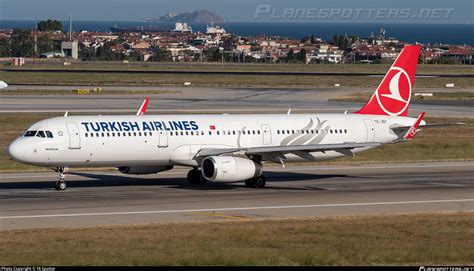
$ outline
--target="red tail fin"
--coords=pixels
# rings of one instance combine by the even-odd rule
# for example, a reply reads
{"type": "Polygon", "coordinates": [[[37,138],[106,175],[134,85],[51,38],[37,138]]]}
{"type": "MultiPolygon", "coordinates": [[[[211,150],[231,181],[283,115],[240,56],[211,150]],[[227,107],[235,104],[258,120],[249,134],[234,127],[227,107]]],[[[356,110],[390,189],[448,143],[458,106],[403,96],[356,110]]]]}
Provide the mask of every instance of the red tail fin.
{"type": "Polygon", "coordinates": [[[147,97],[143,102],[141,106],[137,112],[137,113],[135,114],[140,116],[145,114],[147,109],[148,104],[150,99],[150,97],[147,97]]]}
{"type": "Polygon", "coordinates": [[[419,45],[409,45],[404,47],[400,54],[395,61],[379,85],[367,104],[355,113],[360,114],[390,115],[393,116],[407,116],[411,95],[411,91],[414,83],[414,79],[416,72],[416,66],[417,64],[421,46],[419,45]]]}

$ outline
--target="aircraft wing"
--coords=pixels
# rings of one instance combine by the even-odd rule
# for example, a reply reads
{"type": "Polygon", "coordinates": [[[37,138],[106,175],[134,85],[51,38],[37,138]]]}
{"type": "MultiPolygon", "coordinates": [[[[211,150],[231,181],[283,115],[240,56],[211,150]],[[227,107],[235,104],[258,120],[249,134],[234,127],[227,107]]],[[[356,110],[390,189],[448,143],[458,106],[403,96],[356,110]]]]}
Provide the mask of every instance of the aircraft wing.
{"type": "Polygon", "coordinates": [[[308,160],[314,160],[314,157],[309,154],[311,152],[316,152],[335,151],[348,156],[354,156],[352,150],[358,148],[381,146],[381,143],[345,143],[341,144],[329,144],[307,145],[283,146],[266,146],[260,147],[238,148],[205,148],[200,150],[193,159],[201,159],[210,156],[217,156],[225,154],[243,154],[247,156],[257,155],[261,155],[263,159],[275,162],[282,163],[282,159],[284,159],[284,154],[294,154],[308,160]]]}

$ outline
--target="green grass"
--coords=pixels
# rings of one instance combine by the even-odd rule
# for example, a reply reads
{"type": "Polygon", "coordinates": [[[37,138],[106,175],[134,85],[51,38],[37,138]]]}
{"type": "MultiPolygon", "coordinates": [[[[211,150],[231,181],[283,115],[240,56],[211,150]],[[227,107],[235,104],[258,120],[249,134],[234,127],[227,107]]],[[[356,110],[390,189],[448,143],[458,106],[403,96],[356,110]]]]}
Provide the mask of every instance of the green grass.
{"type": "Polygon", "coordinates": [[[141,95],[150,94],[178,94],[182,93],[181,91],[169,90],[111,90],[107,90],[107,88],[102,88],[102,91],[98,92],[93,92],[92,93],[93,88],[88,88],[91,92],[86,94],[81,94],[73,93],[73,88],[69,89],[52,89],[54,90],[48,89],[8,89],[0,91],[0,96],[5,95],[74,95],[107,95],[130,94],[137,94],[141,95]]]}
{"type": "MultiPolygon", "coordinates": [[[[220,62],[212,63],[182,63],[150,62],[146,63],[140,62],[126,64],[119,62],[73,62],[71,66],[64,66],[63,61],[51,62],[40,61],[38,64],[29,63],[22,67],[18,67],[8,66],[3,68],[8,70],[23,69],[62,69],[66,70],[85,69],[117,70],[146,71],[167,71],[172,70],[181,71],[185,70],[212,71],[230,71],[234,72],[245,71],[269,71],[276,72],[280,71],[285,72],[291,71],[298,72],[322,72],[361,73],[379,73],[384,74],[390,67],[391,63],[381,64],[372,64],[368,65],[362,64],[311,64],[307,65],[301,64],[280,64],[224,63],[223,66],[220,62]]],[[[474,74],[474,67],[467,65],[429,65],[418,64],[417,68],[418,74],[474,74]]]]}
{"type": "MultiPolygon", "coordinates": [[[[433,96],[412,96],[412,101],[424,101],[447,100],[474,100],[474,92],[466,92],[461,91],[457,92],[433,92],[433,96]]],[[[356,92],[350,94],[339,97],[333,98],[328,101],[345,102],[367,102],[370,98],[374,92],[356,92]]]]}
{"type": "MultiPolygon", "coordinates": [[[[358,154],[355,157],[339,159],[323,163],[339,164],[375,163],[394,162],[431,161],[457,161],[474,160],[474,119],[426,118],[427,123],[450,123],[463,122],[468,124],[466,125],[423,130],[416,135],[414,140],[404,143],[384,145],[380,147],[358,154]]],[[[42,119],[60,115],[56,113],[6,113],[0,115],[0,161],[0,172],[37,171],[43,171],[49,169],[20,164],[10,159],[7,154],[7,148],[10,143],[33,123],[42,119]]]]}
{"type": "Polygon", "coordinates": [[[471,211],[470,212],[446,213],[316,218],[275,220],[255,220],[235,222],[210,222],[113,226],[82,228],[16,230],[0,231],[0,265],[26,266],[43,265],[49,266],[66,265],[202,265],[372,265],[474,265],[474,215],[471,211]]]}
{"type": "MultiPolygon", "coordinates": [[[[355,76],[311,76],[281,75],[223,75],[201,74],[125,74],[103,73],[41,73],[4,72],[0,74],[0,79],[10,84],[40,84],[63,85],[88,85],[92,86],[113,85],[141,85],[145,86],[154,85],[182,85],[186,82],[190,82],[194,85],[199,86],[221,86],[244,87],[333,87],[337,83],[344,87],[368,87],[375,88],[383,78],[379,77],[355,76]]],[[[454,83],[457,88],[471,88],[474,84],[474,78],[445,78],[441,77],[431,78],[423,77],[416,80],[416,88],[439,88],[444,87],[448,83],[454,83]]]]}

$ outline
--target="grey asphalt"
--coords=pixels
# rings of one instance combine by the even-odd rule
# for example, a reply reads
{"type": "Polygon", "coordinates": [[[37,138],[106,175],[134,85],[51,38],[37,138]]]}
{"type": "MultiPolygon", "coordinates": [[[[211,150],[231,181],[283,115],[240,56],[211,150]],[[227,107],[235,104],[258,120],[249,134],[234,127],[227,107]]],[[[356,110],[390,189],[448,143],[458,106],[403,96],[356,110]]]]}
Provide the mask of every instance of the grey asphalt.
{"type": "Polygon", "coordinates": [[[54,191],[53,184],[57,178],[56,173],[1,173],[0,178],[0,229],[98,226],[96,225],[155,223],[193,221],[235,220],[239,221],[274,218],[328,216],[455,211],[474,211],[474,162],[428,163],[417,163],[401,164],[292,166],[287,168],[266,167],[267,185],[264,189],[247,189],[242,182],[212,182],[205,185],[189,185],[185,179],[186,169],[178,169],[153,175],[135,176],[111,172],[73,171],[68,176],[68,189],[64,191],[54,191]]]}
{"type": "MultiPolygon", "coordinates": [[[[277,88],[236,88],[214,87],[182,87],[162,86],[158,87],[122,86],[104,86],[104,91],[125,90],[171,90],[177,93],[149,95],[135,94],[115,94],[95,96],[79,95],[0,95],[0,113],[37,112],[50,112],[63,113],[67,110],[71,113],[98,113],[109,112],[113,113],[136,112],[145,96],[150,96],[151,100],[148,111],[155,114],[184,113],[243,113],[247,112],[264,113],[285,113],[290,107],[294,113],[310,112],[321,113],[342,113],[346,111],[351,112],[358,110],[362,105],[362,103],[328,102],[329,99],[356,92],[363,92],[372,91],[371,89],[342,87],[338,88],[293,89],[277,88]]],[[[440,117],[447,117],[474,118],[474,108],[471,104],[463,102],[446,102],[435,104],[411,104],[409,114],[416,115],[422,112],[427,112],[427,116],[440,117]]],[[[71,89],[88,87],[84,86],[38,86],[17,85],[6,88],[8,89],[71,89]]],[[[447,91],[444,89],[422,90],[425,91],[447,91]]],[[[470,89],[462,91],[474,91],[470,89]]]]}

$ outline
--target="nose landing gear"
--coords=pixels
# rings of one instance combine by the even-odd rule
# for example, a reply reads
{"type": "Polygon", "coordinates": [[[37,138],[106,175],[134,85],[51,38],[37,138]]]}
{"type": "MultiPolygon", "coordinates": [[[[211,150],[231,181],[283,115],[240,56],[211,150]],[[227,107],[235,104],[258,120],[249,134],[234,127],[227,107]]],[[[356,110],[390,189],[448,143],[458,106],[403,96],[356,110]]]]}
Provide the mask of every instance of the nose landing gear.
{"type": "Polygon", "coordinates": [[[59,180],[55,183],[54,188],[57,190],[61,191],[66,189],[67,187],[66,185],[65,178],[69,170],[69,168],[67,167],[60,167],[56,168],[56,171],[59,172],[59,180]]]}

